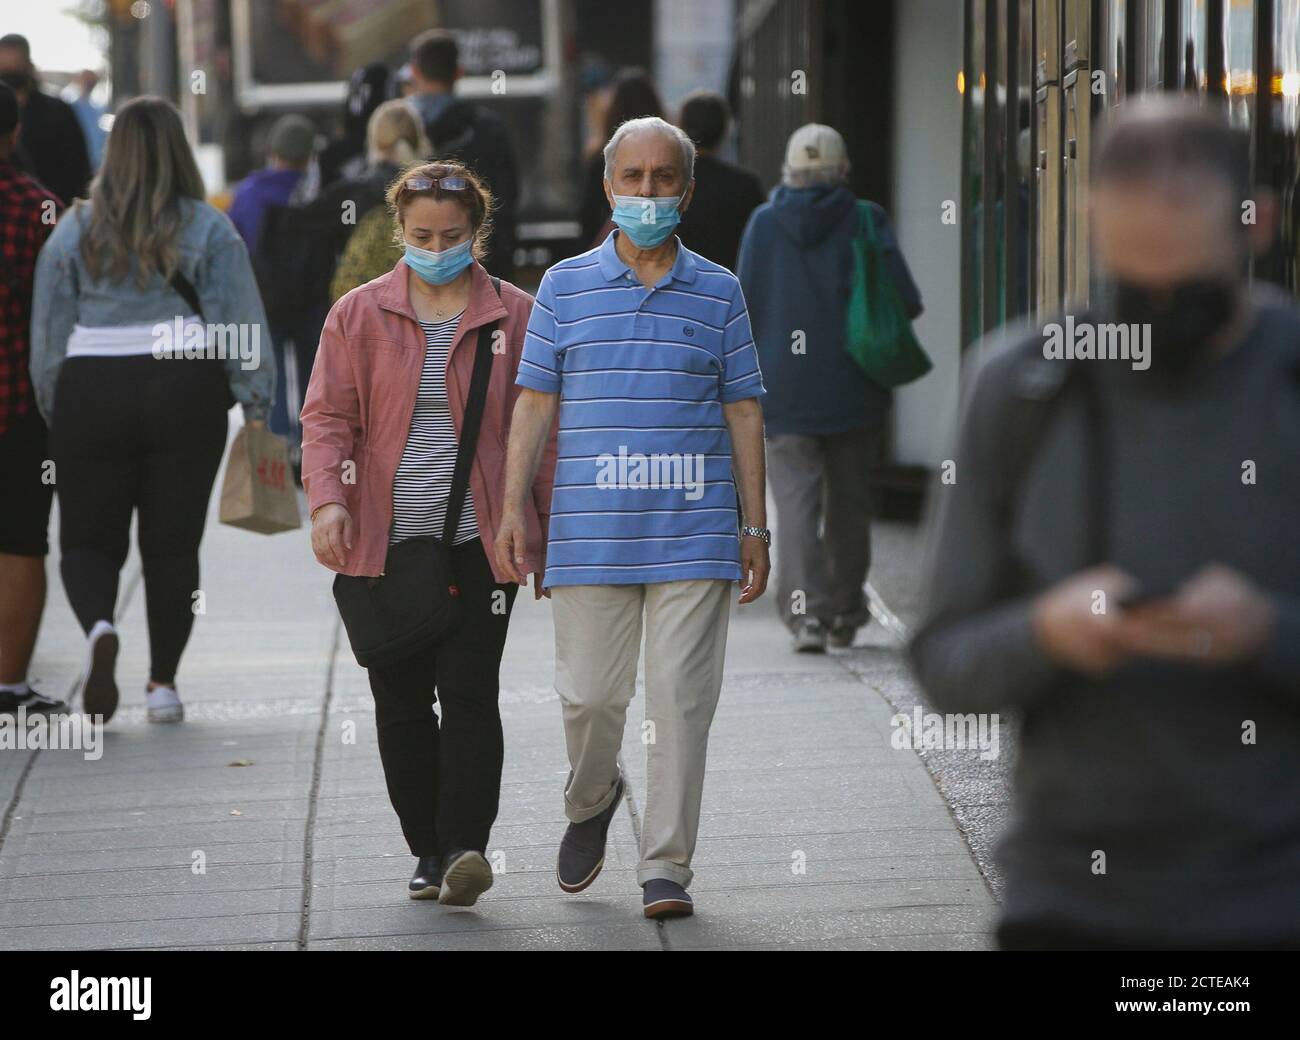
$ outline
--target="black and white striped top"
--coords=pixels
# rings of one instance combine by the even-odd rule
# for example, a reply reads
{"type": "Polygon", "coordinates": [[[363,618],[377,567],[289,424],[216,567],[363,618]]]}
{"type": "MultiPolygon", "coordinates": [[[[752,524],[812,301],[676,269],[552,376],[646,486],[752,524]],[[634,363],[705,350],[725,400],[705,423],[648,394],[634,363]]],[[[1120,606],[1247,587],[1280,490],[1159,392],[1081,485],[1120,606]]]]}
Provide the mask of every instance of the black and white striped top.
{"type": "MultiPolygon", "coordinates": [[[[393,521],[389,544],[408,538],[427,535],[442,536],[458,444],[447,395],[446,376],[448,354],[461,314],[439,322],[420,322],[426,341],[426,350],[417,397],[404,449],[393,483],[393,521]]],[[[472,491],[467,494],[453,544],[460,544],[478,537],[472,491]]]]}

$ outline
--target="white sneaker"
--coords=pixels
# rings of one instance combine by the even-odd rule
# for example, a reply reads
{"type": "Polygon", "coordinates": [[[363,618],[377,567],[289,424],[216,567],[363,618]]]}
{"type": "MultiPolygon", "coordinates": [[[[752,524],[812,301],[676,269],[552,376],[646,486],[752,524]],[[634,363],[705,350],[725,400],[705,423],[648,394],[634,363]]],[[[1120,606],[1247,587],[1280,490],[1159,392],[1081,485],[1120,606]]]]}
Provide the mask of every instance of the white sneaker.
{"type": "Polygon", "coordinates": [[[183,721],[184,709],[175,688],[170,686],[158,686],[146,691],[147,720],[152,723],[171,723],[183,721]]]}
{"type": "Polygon", "coordinates": [[[105,619],[95,623],[87,637],[87,661],[83,672],[82,703],[84,711],[91,715],[101,715],[106,723],[112,716],[118,704],[119,696],[114,674],[119,645],[118,636],[112,624],[105,619]]]}

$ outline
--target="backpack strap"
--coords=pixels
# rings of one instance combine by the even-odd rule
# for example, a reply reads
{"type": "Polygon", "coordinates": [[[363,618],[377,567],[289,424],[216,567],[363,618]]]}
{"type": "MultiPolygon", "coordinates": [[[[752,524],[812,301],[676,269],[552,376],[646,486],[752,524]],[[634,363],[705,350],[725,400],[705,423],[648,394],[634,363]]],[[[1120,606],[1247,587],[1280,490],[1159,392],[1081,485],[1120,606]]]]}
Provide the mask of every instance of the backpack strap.
{"type": "Polygon", "coordinates": [[[1041,444],[1057,412],[1068,400],[1081,399],[1085,417],[1084,473],[1088,511],[1084,519],[1088,563],[1101,563],[1107,559],[1110,494],[1110,447],[1106,442],[1100,397],[1086,362],[1049,361],[1043,358],[1024,368],[1013,389],[1000,423],[999,455],[1005,462],[997,495],[1005,532],[1012,529],[1018,498],[1041,444]]]}

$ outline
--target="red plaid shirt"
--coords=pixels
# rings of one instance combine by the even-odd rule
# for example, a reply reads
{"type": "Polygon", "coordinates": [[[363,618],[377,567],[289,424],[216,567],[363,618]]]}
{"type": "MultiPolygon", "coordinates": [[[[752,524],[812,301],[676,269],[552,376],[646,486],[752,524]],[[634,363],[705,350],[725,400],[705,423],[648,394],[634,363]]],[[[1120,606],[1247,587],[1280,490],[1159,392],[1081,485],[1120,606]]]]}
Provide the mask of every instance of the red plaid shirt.
{"type": "Polygon", "coordinates": [[[0,160],[0,435],[35,407],[29,375],[31,309],[35,266],[38,254],[54,227],[46,202],[52,203],[55,214],[63,209],[62,204],[38,183],[5,160],[0,160]]]}

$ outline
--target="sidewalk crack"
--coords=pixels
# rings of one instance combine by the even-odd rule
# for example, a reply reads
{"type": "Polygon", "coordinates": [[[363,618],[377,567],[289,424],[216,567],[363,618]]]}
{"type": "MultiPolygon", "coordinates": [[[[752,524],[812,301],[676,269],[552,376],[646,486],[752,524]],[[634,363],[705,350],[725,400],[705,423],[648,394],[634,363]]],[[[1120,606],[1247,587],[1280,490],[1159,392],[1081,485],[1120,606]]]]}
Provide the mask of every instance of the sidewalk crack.
{"type": "Polygon", "coordinates": [[[324,744],[328,727],[334,689],[335,669],[340,643],[341,621],[336,617],[334,624],[326,669],[324,697],[322,703],[320,724],[317,731],[306,821],[304,829],[302,871],[302,898],[299,931],[296,947],[300,951],[308,949],[310,933],[310,917],[312,902],[312,890],[314,835],[323,765],[324,744]]]}
{"type": "MultiPolygon", "coordinates": [[[[624,793],[624,801],[627,808],[638,851],[641,846],[641,833],[639,809],[635,798],[630,780],[625,778],[624,793]]],[[[672,948],[665,925],[663,921],[654,922],[662,951],[671,952],[672,948]]],[[[627,778],[628,773],[621,750],[617,757],[617,764],[623,776],[627,778]]]]}

